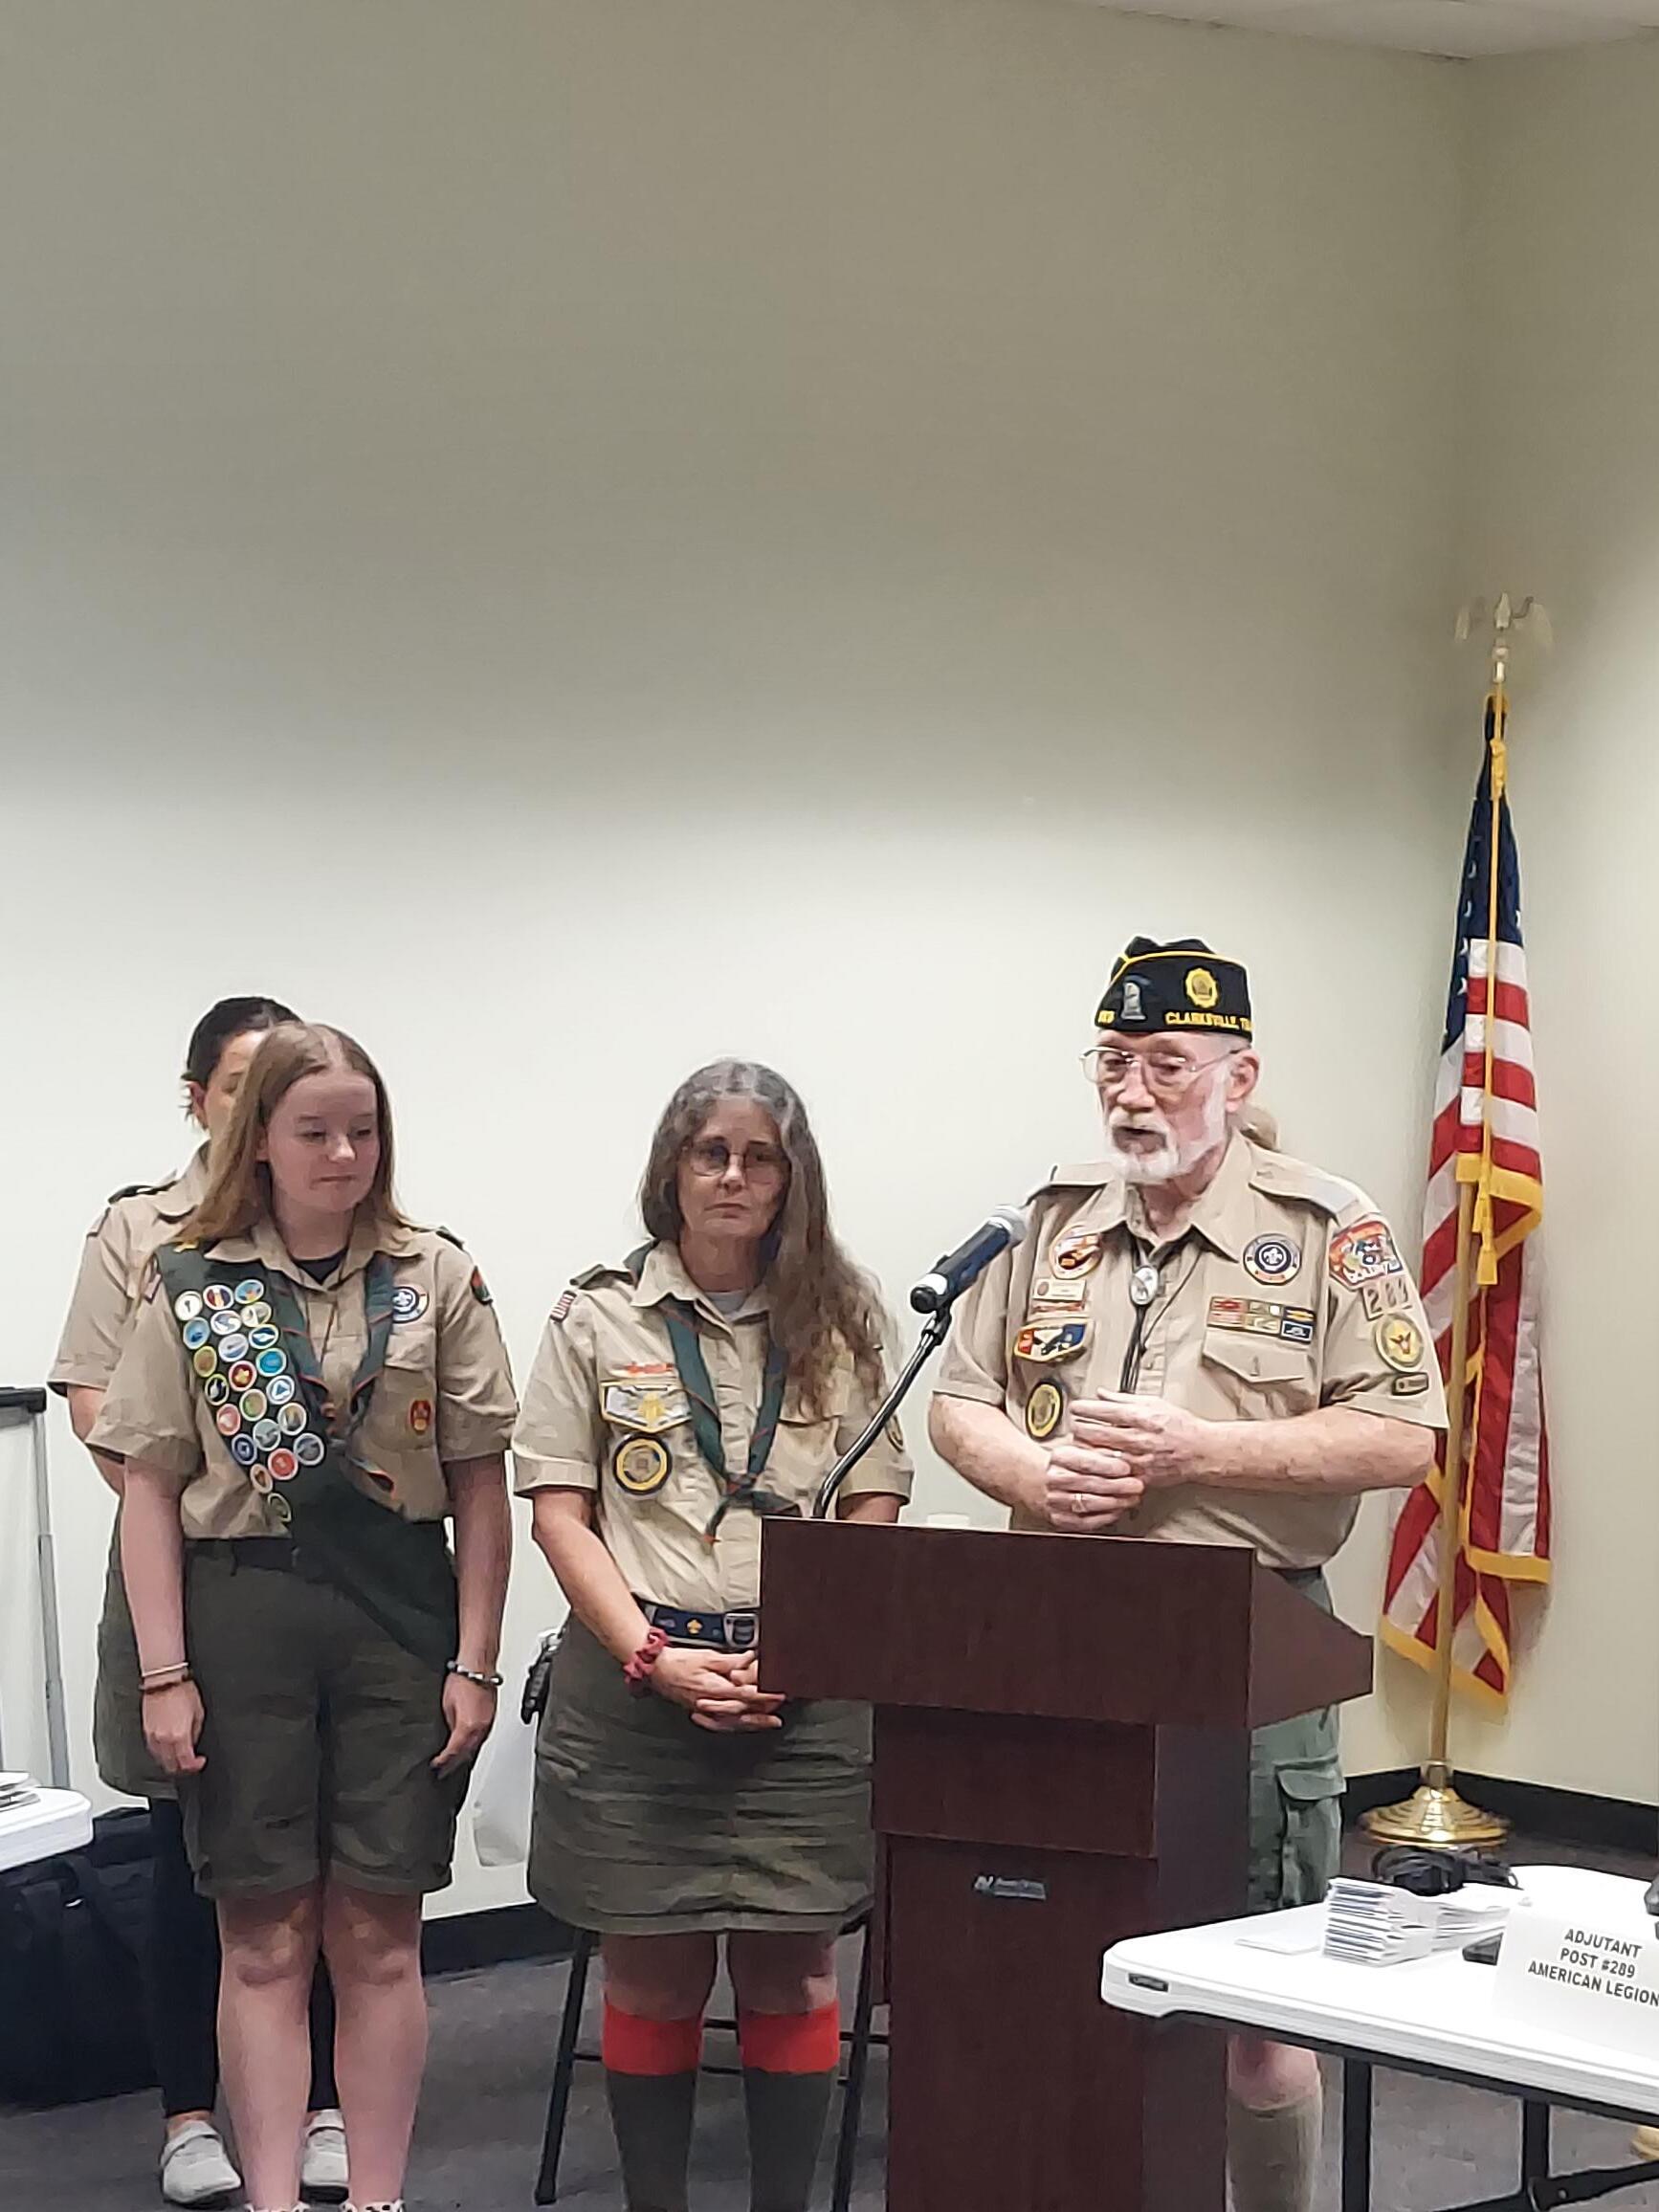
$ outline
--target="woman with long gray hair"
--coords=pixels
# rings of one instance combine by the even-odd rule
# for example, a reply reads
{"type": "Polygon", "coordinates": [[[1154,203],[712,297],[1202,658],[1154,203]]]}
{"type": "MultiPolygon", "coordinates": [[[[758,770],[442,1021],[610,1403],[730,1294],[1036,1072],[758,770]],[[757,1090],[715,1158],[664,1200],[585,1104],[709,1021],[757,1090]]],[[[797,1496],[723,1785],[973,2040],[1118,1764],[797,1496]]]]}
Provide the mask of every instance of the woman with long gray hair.
{"type": "MultiPolygon", "coordinates": [[[[819,1153],[801,1098],[778,1073],[752,1062],[717,1061],[681,1083],[657,1125],[640,1198],[647,1241],[623,1262],[582,1273],[553,1305],[514,1437],[519,1490],[533,1496],[535,1537],[569,1602],[572,1619],[556,1653],[539,1746],[530,1888],[551,1913],[601,1936],[606,1974],[604,2058],[630,2212],[683,2212],[701,2025],[722,1936],[737,2004],[756,2212],[805,2212],[839,2055],[833,1940],[871,1902],[867,1711],[839,1704],[790,1704],[766,1692],[758,1608],[761,1520],[808,1513],[822,1479],[882,1398],[884,1319],[876,1292],[832,1235],[819,1153]]],[[[861,1462],[839,1500],[844,1518],[896,1520],[912,1472],[895,1427],[861,1462]]]]}

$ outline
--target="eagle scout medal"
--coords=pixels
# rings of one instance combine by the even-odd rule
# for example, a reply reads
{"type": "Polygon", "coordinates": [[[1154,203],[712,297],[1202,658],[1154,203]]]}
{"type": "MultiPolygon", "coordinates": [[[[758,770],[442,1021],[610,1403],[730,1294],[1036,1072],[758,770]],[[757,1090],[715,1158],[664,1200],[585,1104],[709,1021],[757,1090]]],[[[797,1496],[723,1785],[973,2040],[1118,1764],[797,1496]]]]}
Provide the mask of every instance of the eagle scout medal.
{"type": "Polygon", "coordinates": [[[1057,1363],[1076,1358],[1086,1347],[1091,1332],[1091,1323],[1084,1318],[1056,1321],[1029,1323],[1018,1332],[1013,1349],[1015,1358],[1041,1363],[1057,1363]]]}
{"type": "Polygon", "coordinates": [[[1056,1382],[1046,1380],[1037,1384],[1027,1401],[1025,1418],[1028,1434],[1035,1441],[1045,1442],[1052,1435],[1060,1424],[1065,1405],[1064,1395],[1056,1382]]]}
{"type": "Polygon", "coordinates": [[[1390,1368],[1401,1374],[1421,1368],[1425,1342],[1416,1322],[1406,1316],[1396,1314],[1384,1316],[1376,1323],[1373,1334],[1379,1355],[1390,1368]]]}
{"type": "Polygon", "coordinates": [[[1257,1281],[1270,1285],[1280,1285],[1292,1281],[1300,1270],[1302,1254],[1299,1246],[1283,1234],[1272,1233],[1256,1237],[1246,1249],[1243,1257],[1246,1270],[1257,1281]]]}
{"type": "Polygon", "coordinates": [[[655,1436],[633,1435],[618,1448],[612,1463],[612,1472],[620,1488],[632,1496],[648,1496],[659,1491],[667,1481],[672,1464],[668,1448],[655,1436]]]}
{"type": "Polygon", "coordinates": [[[423,1437],[429,1434],[432,1427],[433,1411],[431,1402],[424,1399],[417,1399],[410,1405],[409,1418],[409,1427],[415,1435],[423,1437]]]}
{"type": "Polygon", "coordinates": [[[1338,1231],[1332,1240],[1327,1260],[1332,1278],[1339,1285],[1354,1291],[1378,1278],[1405,1272],[1387,1224],[1372,1216],[1338,1231]]]}
{"type": "Polygon", "coordinates": [[[1105,1235],[1100,1231],[1073,1231],[1058,1237],[1051,1249],[1050,1263],[1052,1272],[1063,1276],[1076,1276],[1092,1272],[1100,1264],[1105,1235]]]}

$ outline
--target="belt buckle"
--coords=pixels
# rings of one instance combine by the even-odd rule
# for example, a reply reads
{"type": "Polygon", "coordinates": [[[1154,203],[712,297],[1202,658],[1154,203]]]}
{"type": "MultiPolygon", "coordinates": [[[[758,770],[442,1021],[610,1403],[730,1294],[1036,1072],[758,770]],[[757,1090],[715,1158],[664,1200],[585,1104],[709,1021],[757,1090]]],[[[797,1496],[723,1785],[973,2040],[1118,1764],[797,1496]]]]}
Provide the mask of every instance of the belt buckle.
{"type": "Polygon", "coordinates": [[[724,1618],[725,1638],[730,1649],[736,1653],[753,1649],[758,1642],[759,1615],[756,1609],[747,1608],[729,1611],[724,1618]]]}

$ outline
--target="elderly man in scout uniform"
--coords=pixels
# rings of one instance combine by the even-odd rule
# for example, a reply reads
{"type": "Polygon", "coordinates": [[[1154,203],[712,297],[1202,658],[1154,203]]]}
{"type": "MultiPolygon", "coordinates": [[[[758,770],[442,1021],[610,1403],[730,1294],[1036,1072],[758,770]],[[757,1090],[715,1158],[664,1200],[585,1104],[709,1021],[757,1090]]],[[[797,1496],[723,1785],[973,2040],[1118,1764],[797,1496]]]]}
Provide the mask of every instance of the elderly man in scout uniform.
{"type": "MultiPolygon", "coordinates": [[[[963,1298],[932,1408],[932,1441],[962,1476],[1011,1509],[1013,1527],[1251,1546],[1260,1560],[1326,1604],[1321,1569],[1350,1533],[1361,1491],[1410,1487],[1428,1470],[1446,1409],[1425,1315],[1387,1222],[1354,1185],[1262,1146],[1247,1133],[1247,1106],[1258,1079],[1246,971],[1195,939],[1163,943],[1137,937],[1117,962],[1095,1015],[1096,1038],[1082,1057],[1102,1102],[1107,1159],[1056,1171],[1034,1196],[1029,1238],[998,1260],[963,1298]]],[[[1251,1744],[1251,1909],[1295,1906],[1318,1897],[1338,1864],[1340,1781],[1334,1711],[1261,1729],[1251,1744]]],[[[1229,2048],[1230,2159],[1237,2212],[1307,2212],[1319,2139],[1319,2077],[1314,2054],[1238,2035],[1229,2048]]]]}

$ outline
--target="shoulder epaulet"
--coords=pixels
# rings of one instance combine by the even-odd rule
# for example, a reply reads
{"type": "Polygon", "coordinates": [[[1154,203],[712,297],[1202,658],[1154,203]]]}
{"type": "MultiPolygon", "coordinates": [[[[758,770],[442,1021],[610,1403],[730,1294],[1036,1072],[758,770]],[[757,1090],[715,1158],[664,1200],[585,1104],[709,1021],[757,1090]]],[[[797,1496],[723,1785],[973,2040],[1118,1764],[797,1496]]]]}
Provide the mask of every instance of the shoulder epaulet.
{"type": "Polygon", "coordinates": [[[137,1196],[158,1196],[170,1186],[166,1183],[152,1185],[135,1183],[122,1188],[111,1194],[105,1203],[110,1206],[137,1196]]]}
{"type": "Polygon", "coordinates": [[[1065,1188],[1097,1188],[1114,1180],[1115,1170],[1104,1161],[1055,1164],[1031,1194],[1034,1198],[1049,1189],[1065,1188]]]}
{"type": "Polygon", "coordinates": [[[434,1233],[458,1250],[465,1250],[463,1240],[445,1225],[435,1225],[434,1233]]]}
{"type": "Polygon", "coordinates": [[[1335,1218],[1357,1206],[1367,1207],[1369,1203],[1356,1185],[1289,1156],[1257,1147],[1250,1180],[1252,1186],[1278,1196],[1301,1201],[1335,1218]]]}
{"type": "Polygon", "coordinates": [[[601,1264],[589,1268],[572,1276],[571,1283],[574,1289],[584,1291],[604,1280],[613,1278],[632,1281],[637,1279],[634,1270],[625,1265],[601,1264]]]}

